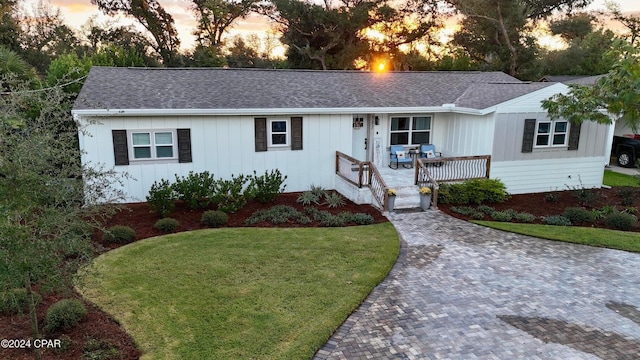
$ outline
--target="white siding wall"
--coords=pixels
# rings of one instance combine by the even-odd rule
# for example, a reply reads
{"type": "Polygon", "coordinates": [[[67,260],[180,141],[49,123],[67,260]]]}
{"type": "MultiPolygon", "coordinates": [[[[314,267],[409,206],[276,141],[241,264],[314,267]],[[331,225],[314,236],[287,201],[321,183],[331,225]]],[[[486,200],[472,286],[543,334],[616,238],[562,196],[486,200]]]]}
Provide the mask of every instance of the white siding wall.
{"type": "Polygon", "coordinates": [[[546,159],[492,162],[490,172],[491,178],[497,178],[504,182],[508,192],[514,194],[543,192],[565,190],[576,187],[599,188],[602,184],[604,170],[603,168],[604,156],[595,156],[597,157],[576,158],[546,159]]]}
{"type": "Polygon", "coordinates": [[[494,137],[494,125],[493,114],[482,116],[475,116],[471,115],[443,113],[444,114],[436,114],[432,134],[432,143],[435,144],[437,151],[443,152],[443,156],[463,156],[486,155],[491,154],[492,145],[494,137]]]}
{"type": "MultiPolygon", "coordinates": [[[[134,179],[125,179],[124,189],[128,195],[127,201],[143,201],[151,186],[156,181],[162,179],[175,180],[175,174],[184,176],[190,171],[200,172],[207,170],[217,178],[230,178],[232,174],[252,174],[254,170],[261,174],[268,170],[278,169],[288,177],[286,191],[300,191],[308,189],[312,183],[327,188],[335,188],[335,152],[340,151],[349,154],[351,150],[351,115],[303,115],[303,150],[271,150],[264,152],[255,152],[254,139],[254,116],[220,116],[162,117],[119,117],[103,118],[99,120],[101,124],[88,126],[89,136],[81,135],[80,146],[86,152],[83,156],[83,164],[103,164],[109,168],[114,167],[113,147],[111,130],[162,129],[191,128],[193,163],[151,164],[131,164],[127,166],[115,166],[115,170],[129,173],[134,179]]],[[[290,118],[289,114],[280,118],[290,118]]]]}

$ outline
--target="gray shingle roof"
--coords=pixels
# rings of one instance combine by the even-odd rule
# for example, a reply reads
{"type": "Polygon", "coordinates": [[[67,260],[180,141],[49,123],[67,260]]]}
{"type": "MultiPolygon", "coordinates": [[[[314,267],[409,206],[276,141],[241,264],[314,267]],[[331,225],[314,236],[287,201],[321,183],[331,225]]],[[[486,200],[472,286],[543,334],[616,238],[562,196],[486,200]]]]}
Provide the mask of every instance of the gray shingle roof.
{"type": "Polygon", "coordinates": [[[484,109],[552,84],[528,84],[501,72],[399,72],[377,73],[354,71],[261,70],[251,69],[191,68],[187,69],[93,67],[74,106],[74,110],[105,109],[266,109],[327,108],[375,108],[434,107],[448,104],[479,109],[484,109]]]}

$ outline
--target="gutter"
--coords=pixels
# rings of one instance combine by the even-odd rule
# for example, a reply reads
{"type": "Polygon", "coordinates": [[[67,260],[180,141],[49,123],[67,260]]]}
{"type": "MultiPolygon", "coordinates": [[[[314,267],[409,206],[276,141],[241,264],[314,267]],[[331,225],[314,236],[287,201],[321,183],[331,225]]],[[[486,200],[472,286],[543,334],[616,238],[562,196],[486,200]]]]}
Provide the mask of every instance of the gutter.
{"type": "Polygon", "coordinates": [[[311,114],[350,114],[373,113],[403,114],[410,113],[455,113],[475,115],[483,115],[495,111],[495,107],[482,110],[468,108],[456,107],[452,104],[444,104],[443,106],[429,107],[365,107],[343,108],[265,108],[243,109],[75,109],[70,112],[75,116],[92,116],[113,117],[136,116],[202,116],[231,115],[244,116],[267,115],[288,115],[311,114]]]}

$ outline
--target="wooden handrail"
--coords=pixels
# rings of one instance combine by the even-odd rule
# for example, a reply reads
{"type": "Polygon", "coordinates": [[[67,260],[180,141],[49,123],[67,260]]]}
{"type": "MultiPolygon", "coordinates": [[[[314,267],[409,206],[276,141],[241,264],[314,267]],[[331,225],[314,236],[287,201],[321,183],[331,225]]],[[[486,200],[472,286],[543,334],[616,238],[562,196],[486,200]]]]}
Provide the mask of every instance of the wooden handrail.
{"type": "Polygon", "coordinates": [[[336,174],[348,182],[361,188],[364,186],[369,187],[372,193],[374,199],[382,208],[384,212],[388,209],[388,189],[381,175],[373,163],[366,161],[361,161],[354,158],[339,151],[336,151],[336,174]],[[358,174],[357,181],[349,176],[357,166],[358,174]],[[341,166],[341,160],[348,162],[350,168],[346,169],[341,166]]]}

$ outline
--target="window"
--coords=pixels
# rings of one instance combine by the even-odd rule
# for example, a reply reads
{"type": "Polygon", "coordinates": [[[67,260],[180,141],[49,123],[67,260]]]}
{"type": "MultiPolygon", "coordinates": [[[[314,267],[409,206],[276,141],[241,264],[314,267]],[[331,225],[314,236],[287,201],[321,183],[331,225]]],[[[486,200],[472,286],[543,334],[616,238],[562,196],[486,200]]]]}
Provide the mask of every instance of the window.
{"type": "Polygon", "coordinates": [[[190,129],[176,129],[174,130],[142,131],[137,130],[133,131],[129,130],[112,130],[114,161],[115,165],[130,165],[130,160],[137,161],[155,160],[159,162],[171,162],[188,163],[192,162],[190,129]]]}
{"type": "Polygon", "coordinates": [[[567,121],[538,121],[535,134],[535,147],[567,146],[569,125],[567,121]]]}
{"type": "Polygon", "coordinates": [[[278,146],[289,146],[288,120],[273,119],[275,120],[269,120],[269,133],[268,138],[269,142],[269,146],[277,147],[278,146]]]}
{"type": "Polygon", "coordinates": [[[173,131],[162,130],[162,131],[131,132],[132,149],[131,156],[132,161],[133,160],[171,159],[175,157],[175,143],[174,141],[175,135],[173,131]]]}
{"type": "Polygon", "coordinates": [[[407,145],[429,143],[431,126],[431,116],[417,116],[411,117],[406,116],[406,117],[391,117],[390,141],[390,145],[407,145]]]}

